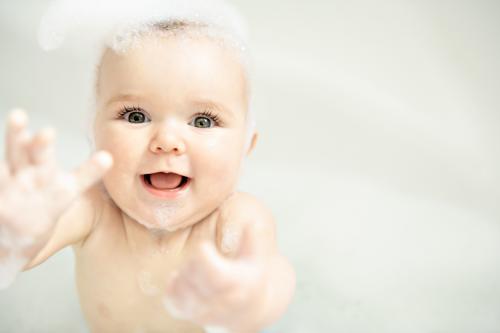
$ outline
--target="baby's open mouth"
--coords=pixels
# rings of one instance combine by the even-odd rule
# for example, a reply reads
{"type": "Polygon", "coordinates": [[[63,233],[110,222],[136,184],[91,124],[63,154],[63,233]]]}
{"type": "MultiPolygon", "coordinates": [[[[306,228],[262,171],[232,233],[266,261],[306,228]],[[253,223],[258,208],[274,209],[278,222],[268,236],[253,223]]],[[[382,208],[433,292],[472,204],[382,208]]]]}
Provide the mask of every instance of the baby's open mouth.
{"type": "Polygon", "coordinates": [[[175,173],[169,173],[159,172],[157,173],[149,174],[145,174],[142,176],[144,180],[145,184],[157,190],[166,191],[173,191],[178,190],[184,188],[189,181],[189,178],[175,173]]]}

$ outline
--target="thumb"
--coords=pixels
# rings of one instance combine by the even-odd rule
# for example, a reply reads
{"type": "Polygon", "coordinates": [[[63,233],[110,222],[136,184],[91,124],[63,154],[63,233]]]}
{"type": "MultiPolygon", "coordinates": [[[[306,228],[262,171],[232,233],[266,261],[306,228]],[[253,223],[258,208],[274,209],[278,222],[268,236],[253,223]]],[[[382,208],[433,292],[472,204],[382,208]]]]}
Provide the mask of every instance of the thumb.
{"type": "Polygon", "coordinates": [[[253,226],[250,225],[245,227],[243,231],[241,236],[240,245],[237,253],[237,257],[241,259],[254,259],[260,255],[260,248],[258,242],[257,234],[253,226]]]}
{"type": "Polygon", "coordinates": [[[110,153],[106,151],[99,151],[93,155],[90,159],[80,166],[74,173],[76,179],[77,185],[77,192],[81,193],[84,192],[95,183],[109,170],[113,163],[112,157],[110,153]]]}

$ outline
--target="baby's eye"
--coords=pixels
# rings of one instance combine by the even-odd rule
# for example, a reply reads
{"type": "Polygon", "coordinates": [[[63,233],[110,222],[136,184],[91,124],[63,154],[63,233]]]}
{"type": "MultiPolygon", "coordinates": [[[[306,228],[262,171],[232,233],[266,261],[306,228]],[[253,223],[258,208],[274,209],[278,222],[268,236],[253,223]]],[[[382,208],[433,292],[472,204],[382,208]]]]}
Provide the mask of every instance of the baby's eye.
{"type": "Polygon", "coordinates": [[[131,123],[143,123],[149,121],[147,117],[143,111],[139,108],[135,107],[130,108],[128,107],[124,107],[124,108],[120,113],[120,118],[124,119],[131,123]]]}
{"type": "Polygon", "coordinates": [[[215,126],[219,126],[220,124],[219,118],[214,114],[212,112],[206,111],[200,114],[199,114],[193,118],[193,121],[189,124],[195,127],[202,128],[210,128],[215,126]]]}
{"type": "Polygon", "coordinates": [[[210,118],[203,116],[197,116],[193,121],[193,126],[201,128],[208,128],[212,127],[212,122],[213,122],[210,118]]]}
{"type": "Polygon", "coordinates": [[[128,116],[128,121],[132,123],[144,123],[146,118],[144,114],[140,112],[134,111],[135,112],[131,112],[128,116]]]}

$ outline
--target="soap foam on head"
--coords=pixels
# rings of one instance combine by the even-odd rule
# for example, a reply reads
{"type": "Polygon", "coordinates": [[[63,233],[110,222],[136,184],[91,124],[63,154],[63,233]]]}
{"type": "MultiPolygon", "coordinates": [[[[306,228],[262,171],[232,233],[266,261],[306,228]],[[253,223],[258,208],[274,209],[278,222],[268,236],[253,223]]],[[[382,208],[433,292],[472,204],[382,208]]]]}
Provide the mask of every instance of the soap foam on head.
{"type": "Polygon", "coordinates": [[[96,45],[105,45],[117,51],[124,50],[132,44],[145,30],[149,30],[154,23],[161,22],[183,21],[206,25],[214,28],[213,33],[217,30],[227,38],[231,38],[244,49],[246,44],[247,36],[247,30],[243,19],[233,7],[221,0],[88,0],[84,1],[76,0],[59,0],[51,3],[41,22],[39,30],[39,42],[43,49],[48,50],[59,48],[68,36],[76,34],[78,39],[82,41],[92,42],[96,45]]]}

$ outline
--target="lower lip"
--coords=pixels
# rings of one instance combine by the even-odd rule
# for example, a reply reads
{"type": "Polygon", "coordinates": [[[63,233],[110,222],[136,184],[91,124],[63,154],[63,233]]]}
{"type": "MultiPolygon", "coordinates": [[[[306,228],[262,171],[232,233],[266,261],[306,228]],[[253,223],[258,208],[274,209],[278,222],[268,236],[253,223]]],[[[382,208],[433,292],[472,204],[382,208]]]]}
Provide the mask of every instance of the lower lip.
{"type": "Polygon", "coordinates": [[[180,187],[172,190],[161,190],[153,188],[152,186],[148,184],[143,175],[140,176],[140,177],[143,187],[151,194],[157,197],[165,199],[175,199],[179,197],[184,194],[187,190],[191,182],[191,178],[188,178],[187,182],[180,187]]]}

